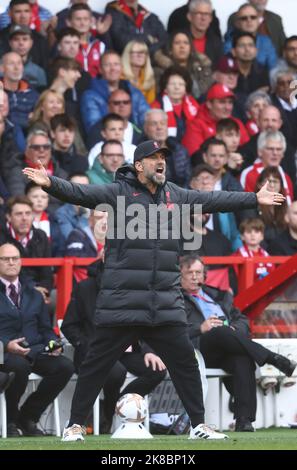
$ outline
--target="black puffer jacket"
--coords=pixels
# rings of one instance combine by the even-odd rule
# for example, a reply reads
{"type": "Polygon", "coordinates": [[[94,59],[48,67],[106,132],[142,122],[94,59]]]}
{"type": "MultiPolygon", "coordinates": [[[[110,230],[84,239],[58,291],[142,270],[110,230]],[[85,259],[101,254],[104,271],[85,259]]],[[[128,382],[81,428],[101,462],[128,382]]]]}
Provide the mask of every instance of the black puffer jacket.
{"type": "MultiPolygon", "coordinates": [[[[138,239],[132,240],[127,238],[114,240],[108,240],[106,254],[104,270],[101,282],[101,287],[97,300],[95,322],[101,325],[117,326],[130,324],[137,325],[154,326],[168,324],[185,324],[184,302],[180,286],[180,276],[178,258],[182,244],[181,240],[171,239],[172,221],[169,219],[168,228],[169,233],[167,239],[161,239],[159,223],[156,239],[138,239]]],[[[183,204],[188,204],[193,208],[194,204],[203,204],[203,212],[228,212],[242,208],[252,208],[257,205],[255,193],[201,192],[183,189],[172,183],[168,182],[158,188],[157,192],[153,195],[137,179],[133,167],[126,166],[118,170],[115,182],[107,185],[77,185],[51,176],[51,187],[47,190],[50,194],[67,202],[91,208],[95,208],[100,203],[108,203],[115,209],[118,196],[123,196],[123,209],[116,211],[118,215],[133,203],[138,203],[139,207],[143,206],[147,216],[150,205],[163,204],[170,211],[174,203],[178,208],[183,204]]],[[[133,219],[138,213],[134,213],[131,217],[126,217],[125,227],[129,219],[133,219]]],[[[173,226],[176,227],[176,219],[173,226]]]]}

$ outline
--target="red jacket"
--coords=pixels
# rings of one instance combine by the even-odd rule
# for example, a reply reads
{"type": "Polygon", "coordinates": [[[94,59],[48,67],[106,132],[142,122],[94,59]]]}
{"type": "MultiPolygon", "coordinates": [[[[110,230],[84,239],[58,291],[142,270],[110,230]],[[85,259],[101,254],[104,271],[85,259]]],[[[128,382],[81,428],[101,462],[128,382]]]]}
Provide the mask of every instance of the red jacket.
{"type": "MultiPolygon", "coordinates": [[[[254,192],[256,187],[257,180],[259,176],[262,172],[264,168],[262,161],[258,158],[254,163],[254,164],[248,167],[242,171],[240,178],[240,182],[242,186],[246,192],[254,192]]],[[[283,184],[284,189],[288,204],[290,204],[294,199],[294,193],[293,184],[291,179],[289,175],[285,172],[281,166],[278,166],[278,170],[281,176],[283,184]]]]}
{"type": "MultiPolygon", "coordinates": [[[[197,117],[192,120],[187,122],[186,131],[182,140],[182,144],[186,147],[190,155],[191,155],[200,148],[203,142],[209,138],[216,135],[216,129],[217,121],[211,116],[205,102],[199,109],[197,117]]],[[[243,145],[249,141],[249,136],[247,131],[243,123],[238,119],[231,116],[229,117],[235,121],[236,121],[240,128],[240,133],[241,137],[240,141],[240,145],[243,145]]]]}
{"type": "Polygon", "coordinates": [[[91,38],[91,42],[84,46],[80,45],[79,53],[76,57],[76,61],[81,65],[82,69],[90,74],[94,79],[100,72],[100,63],[101,57],[105,50],[105,44],[97,39],[93,40],[91,38]]]}

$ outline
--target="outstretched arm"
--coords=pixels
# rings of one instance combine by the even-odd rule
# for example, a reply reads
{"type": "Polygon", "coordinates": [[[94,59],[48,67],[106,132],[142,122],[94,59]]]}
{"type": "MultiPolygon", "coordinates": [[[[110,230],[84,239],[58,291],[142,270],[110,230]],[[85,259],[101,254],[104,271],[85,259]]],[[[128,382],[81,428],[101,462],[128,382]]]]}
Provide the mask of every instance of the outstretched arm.
{"type": "Polygon", "coordinates": [[[188,200],[185,202],[192,204],[202,204],[203,213],[226,212],[230,212],[245,209],[256,208],[258,204],[267,205],[280,205],[287,199],[281,194],[272,192],[267,190],[268,183],[266,183],[257,194],[249,192],[220,191],[206,192],[201,192],[190,190],[187,192],[188,196],[188,200]]]}
{"type": "Polygon", "coordinates": [[[111,203],[112,194],[115,187],[115,184],[103,185],[83,185],[69,182],[61,178],[52,176],[48,176],[46,171],[39,160],[37,169],[27,167],[22,171],[30,180],[43,187],[45,191],[62,201],[77,205],[94,209],[99,203],[111,203]]]}

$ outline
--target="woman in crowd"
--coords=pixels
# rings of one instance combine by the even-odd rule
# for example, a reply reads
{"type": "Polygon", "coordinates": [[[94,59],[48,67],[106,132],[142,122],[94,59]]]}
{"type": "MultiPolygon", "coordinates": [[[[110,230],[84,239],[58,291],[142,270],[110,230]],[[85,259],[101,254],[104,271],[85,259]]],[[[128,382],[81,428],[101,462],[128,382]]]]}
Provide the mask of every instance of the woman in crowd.
{"type": "Polygon", "coordinates": [[[171,66],[165,71],[160,80],[160,93],[156,101],[152,105],[153,108],[163,109],[167,113],[168,119],[168,135],[176,138],[180,142],[184,134],[187,122],[195,118],[198,112],[199,106],[196,100],[190,95],[192,87],[192,81],[189,74],[185,68],[178,66],[171,66]]]}
{"type": "Polygon", "coordinates": [[[144,41],[138,40],[133,40],[128,42],[123,52],[122,57],[123,79],[127,79],[130,83],[141,91],[150,105],[155,100],[156,94],[154,71],[153,70],[151,64],[148,47],[144,41]]]}
{"type": "MultiPolygon", "coordinates": [[[[264,240],[262,244],[264,248],[268,246],[270,242],[286,229],[285,215],[287,210],[287,202],[285,201],[281,206],[266,206],[258,205],[258,216],[261,218],[265,225],[264,240]]],[[[262,171],[257,180],[255,191],[258,191],[268,180],[268,189],[273,192],[278,192],[285,195],[285,191],[283,185],[282,178],[277,167],[267,167],[262,171]]]]}
{"type": "Polygon", "coordinates": [[[156,66],[155,69],[155,75],[157,84],[159,84],[159,77],[169,66],[178,65],[188,70],[192,80],[192,85],[191,94],[197,99],[207,91],[212,82],[211,60],[205,55],[195,51],[192,45],[192,41],[190,35],[184,31],[177,31],[169,37],[168,49],[165,51],[158,51],[155,55],[156,66]]]}
{"type": "Polygon", "coordinates": [[[40,96],[37,102],[32,115],[30,122],[30,127],[39,127],[48,132],[50,131],[50,122],[51,118],[58,114],[61,114],[65,112],[65,102],[63,96],[54,90],[48,89],[43,92],[40,96]]]}

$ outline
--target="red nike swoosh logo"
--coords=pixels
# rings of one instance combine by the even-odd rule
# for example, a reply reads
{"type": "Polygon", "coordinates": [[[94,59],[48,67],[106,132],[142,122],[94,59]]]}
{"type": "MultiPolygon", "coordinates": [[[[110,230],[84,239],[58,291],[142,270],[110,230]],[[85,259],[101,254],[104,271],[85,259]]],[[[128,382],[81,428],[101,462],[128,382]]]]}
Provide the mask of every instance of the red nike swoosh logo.
{"type": "Polygon", "coordinates": [[[133,192],[133,196],[138,196],[142,193],[135,192],[133,192]]]}

